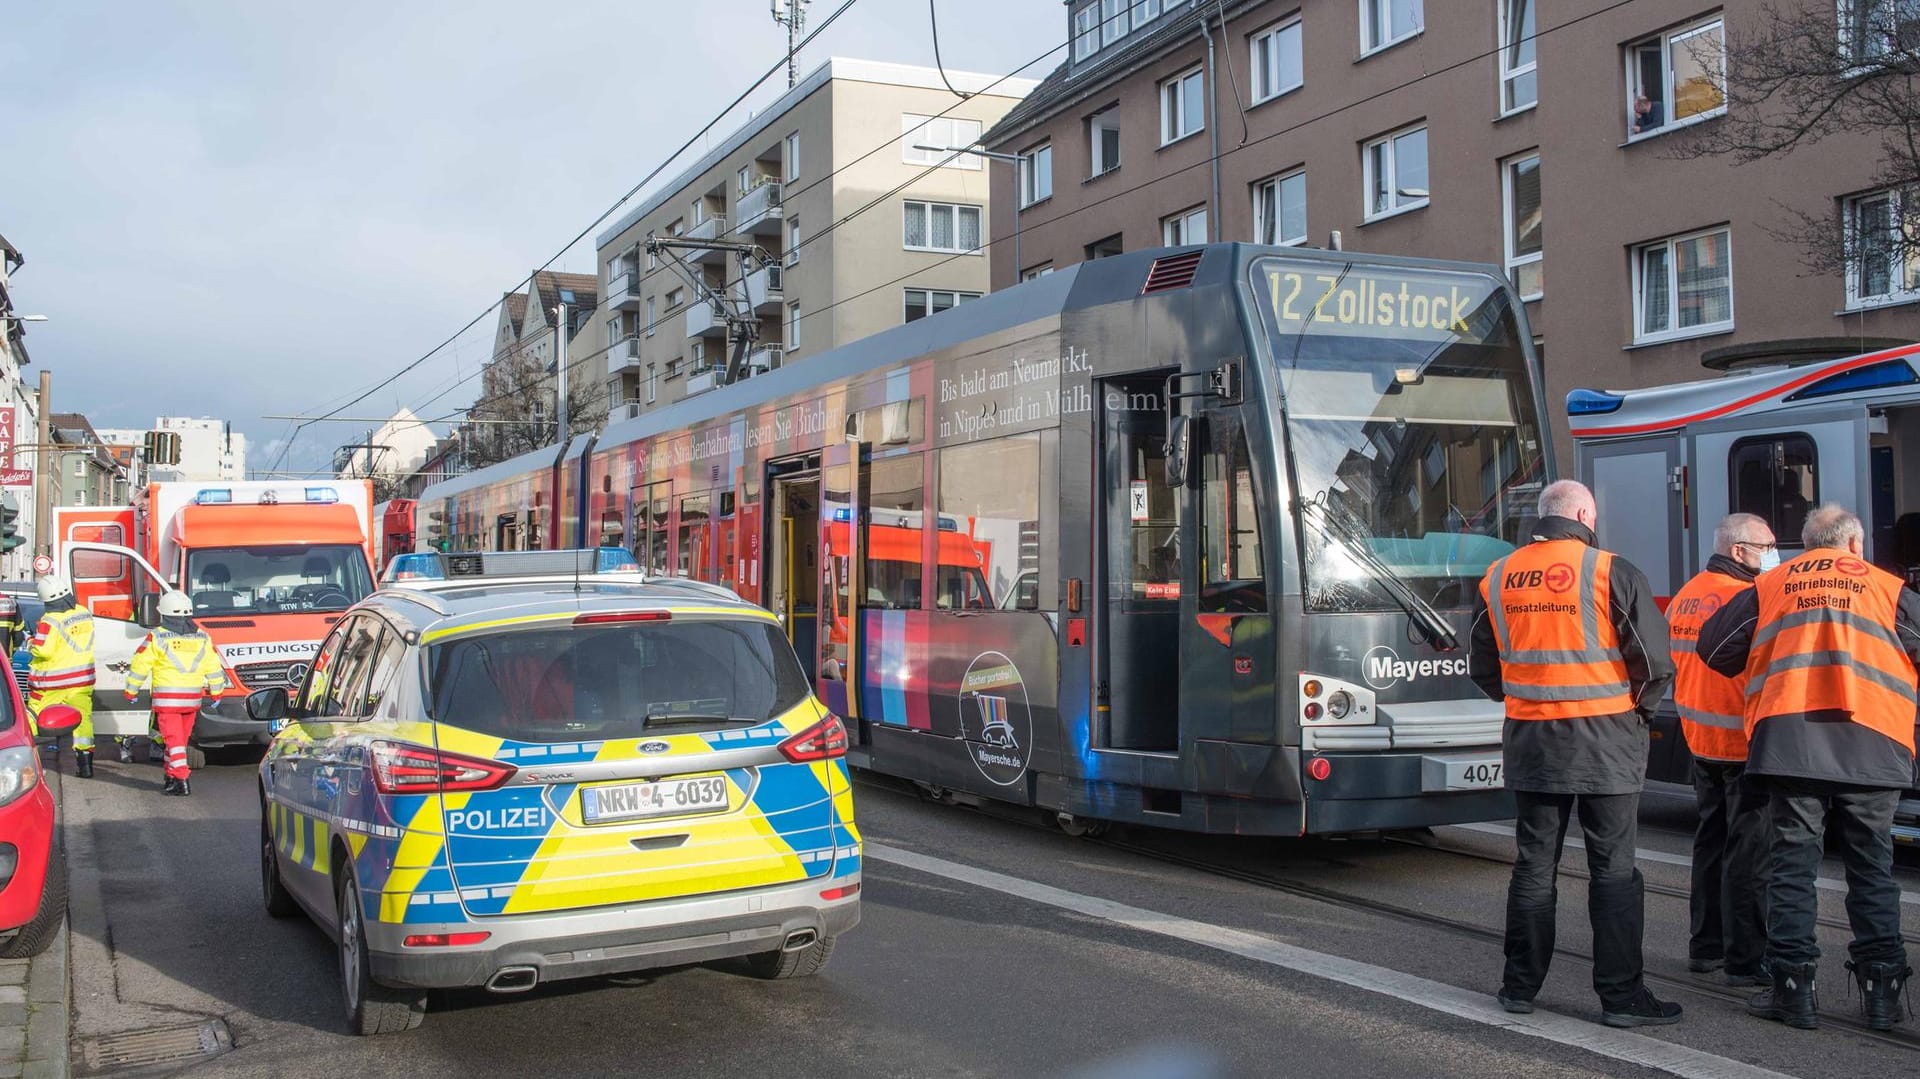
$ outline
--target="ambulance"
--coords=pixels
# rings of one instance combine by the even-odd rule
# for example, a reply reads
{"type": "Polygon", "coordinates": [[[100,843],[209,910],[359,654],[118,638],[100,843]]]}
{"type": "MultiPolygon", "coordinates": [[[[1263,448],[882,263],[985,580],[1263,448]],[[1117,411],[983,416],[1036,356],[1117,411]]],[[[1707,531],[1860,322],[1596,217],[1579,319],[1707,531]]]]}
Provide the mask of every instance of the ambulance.
{"type": "Polygon", "coordinates": [[[200,767],[206,748],[271,741],[270,724],[247,717],[244,697],[256,689],[299,686],[319,645],[345,610],[372,592],[376,531],[370,482],[363,480],[302,481],[154,482],[135,492],[131,505],[120,507],[62,507],[55,510],[55,565],[72,580],[77,598],[96,619],[95,728],[99,737],[148,734],[148,714],[144,703],[130,707],[123,694],[131,655],[157,620],[157,601],[164,589],[179,589],[192,599],[196,621],[219,649],[230,680],[225,696],[205,707],[196,723],[189,764],[200,767]]]}

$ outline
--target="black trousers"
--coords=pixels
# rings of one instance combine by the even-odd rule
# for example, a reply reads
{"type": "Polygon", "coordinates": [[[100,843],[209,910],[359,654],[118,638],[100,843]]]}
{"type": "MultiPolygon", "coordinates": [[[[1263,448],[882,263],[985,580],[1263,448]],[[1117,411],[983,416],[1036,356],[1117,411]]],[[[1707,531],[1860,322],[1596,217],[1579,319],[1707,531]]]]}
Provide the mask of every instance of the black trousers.
{"type": "Polygon", "coordinates": [[[1892,819],[1901,793],[1895,789],[1858,787],[1813,780],[1775,777],[1769,778],[1772,864],[1768,893],[1768,956],[1775,963],[1802,964],[1816,962],[1820,954],[1816,938],[1817,895],[1815,882],[1822,855],[1827,815],[1837,818],[1848,887],[1845,906],[1854,936],[1848,951],[1857,962],[1905,962],[1906,954],[1900,930],[1900,888],[1893,875],[1892,819]]]}
{"type": "Polygon", "coordinates": [[[1635,867],[1639,792],[1617,795],[1576,795],[1516,791],[1516,857],[1508,894],[1503,994],[1528,1001],[1536,996],[1548,972],[1556,940],[1557,867],[1569,823],[1576,811],[1585,837],[1589,872],[1588,903],[1594,945],[1593,986],[1605,1008],[1625,1007],[1642,989],[1642,939],[1644,923],[1644,879],[1635,867]]]}
{"type": "Polygon", "coordinates": [[[1690,959],[1723,960],[1730,974],[1758,974],[1765,947],[1765,895],[1770,802],[1761,777],[1746,774],[1745,763],[1695,759],[1691,770],[1698,814],[1692,858],[1690,959]]]}

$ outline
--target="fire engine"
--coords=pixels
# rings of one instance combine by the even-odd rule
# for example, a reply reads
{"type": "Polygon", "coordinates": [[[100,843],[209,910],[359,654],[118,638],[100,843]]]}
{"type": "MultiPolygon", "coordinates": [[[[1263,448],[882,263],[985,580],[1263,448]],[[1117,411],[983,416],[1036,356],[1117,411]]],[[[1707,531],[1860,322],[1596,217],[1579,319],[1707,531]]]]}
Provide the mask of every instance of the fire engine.
{"type": "Polygon", "coordinates": [[[55,511],[55,565],[72,579],[77,599],[91,610],[96,620],[95,727],[100,736],[147,734],[146,708],[129,706],[123,695],[129,659],[150,628],[158,624],[157,603],[162,590],[179,589],[192,600],[196,621],[219,649],[231,683],[227,693],[204,709],[195,725],[193,767],[204,761],[203,748],[270,741],[270,724],[247,717],[243,698],[254,689],[300,686],[320,642],[346,609],[371,592],[375,529],[370,482],[345,480],[303,483],[164,481],[147,485],[124,507],[62,507],[55,511]]]}

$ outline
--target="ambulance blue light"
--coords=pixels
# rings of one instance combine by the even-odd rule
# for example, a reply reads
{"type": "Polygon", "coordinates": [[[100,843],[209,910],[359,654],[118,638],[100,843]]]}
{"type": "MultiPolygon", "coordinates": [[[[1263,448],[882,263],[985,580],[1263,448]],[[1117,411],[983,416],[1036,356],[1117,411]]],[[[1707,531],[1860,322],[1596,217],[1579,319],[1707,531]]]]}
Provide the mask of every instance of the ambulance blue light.
{"type": "Polygon", "coordinates": [[[851,510],[846,507],[842,507],[835,510],[833,519],[837,522],[849,522],[851,519],[851,510]]]}
{"type": "Polygon", "coordinates": [[[219,488],[201,489],[194,497],[195,504],[203,505],[226,504],[232,504],[233,496],[231,489],[219,488]]]}
{"type": "Polygon", "coordinates": [[[1586,389],[1573,389],[1566,396],[1566,410],[1569,416],[1598,415],[1616,412],[1622,405],[1625,399],[1621,395],[1602,391],[1586,389]]]}
{"type": "Polygon", "coordinates": [[[340,500],[337,491],[330,487],[309,487],[304,489],[303,499],[306,503],[315,504],[331,504],[336,503],[340,500]]]}
{"type": "Polygon", "coordinates": [[[634,556],[624,548],[612,547],[601,547],[597,549],[598,557],[596,572],[608,573],[613,572],[640,572],[641,568],[634,556]]]}
{"type": "Polygon", "coordinates": [[[1787,402],[1868,390],[1907,385],[1920,381],[1920,377],[1905,359],[1884,362],[1854,369],[1823,378],[1788,396],[1787,402]]]}

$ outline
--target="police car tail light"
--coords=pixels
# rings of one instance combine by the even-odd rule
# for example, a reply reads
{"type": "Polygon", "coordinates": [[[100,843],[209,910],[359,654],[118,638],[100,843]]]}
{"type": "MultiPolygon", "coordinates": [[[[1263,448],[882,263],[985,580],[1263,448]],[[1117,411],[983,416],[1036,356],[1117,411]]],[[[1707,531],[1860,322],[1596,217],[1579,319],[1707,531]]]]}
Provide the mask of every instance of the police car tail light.
{"type": "Polygon", "coordinates": [[[404,947],[433,947],[464,946],[482,943],[491,937],[489,930],[468,932],[418,934],[405,936],[402,943],[404,947]]]}
{"type": "Polygon", "coordinates": [[[376,788],[386,794],[488,790],[502,785],[516,772],[516,768],[494,761],[441,752],[417,746],[388,742],[374,742],[371,747],[376,788]]]}
{"type": "Polygon", "coordinates": [[[778,748],[787,759],[795,763],[803,763],[845,757],[849,742],[845,726],[837,716],[829,714],[826,718],[783,741],[778,748]]]}
{"type": "Polygon", "coordinates": [[[637,611],[613,611],[585,613],[577,616],[572,623],[577,626],[637,622],[670,621],[672,612],[663,610],[639,610],[637,611]]]}

